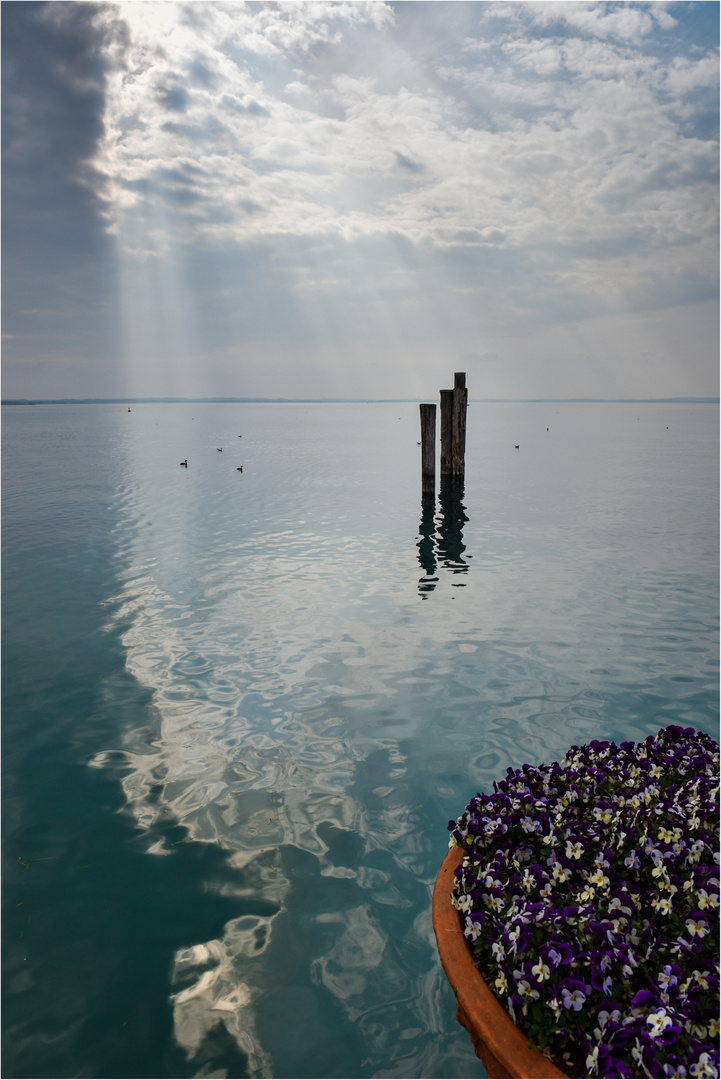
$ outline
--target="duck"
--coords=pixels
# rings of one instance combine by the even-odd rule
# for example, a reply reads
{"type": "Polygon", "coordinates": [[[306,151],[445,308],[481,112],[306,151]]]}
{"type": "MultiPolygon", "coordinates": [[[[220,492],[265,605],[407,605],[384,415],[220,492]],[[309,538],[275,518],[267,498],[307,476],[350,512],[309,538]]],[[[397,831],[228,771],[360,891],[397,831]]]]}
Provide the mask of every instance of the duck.
{"type": "Polygon", "coordinates": [[[236,472],[237,471],[243,472],[243,467],[242,465],[238,467],[237,468],[236,472]]]}
{"type": "Polygon", "coordinates": [[[179,462],[180,466],[183,466],[187,468],[188,464],[188,460],[186,458],[185,461],[179,462]]]}
{"type": "Polygon", "coordinates": [[[517,449],[519,449],[519,445],[521,444],[514,444],[514,448],[517,449]]]}
{"type": "Polygon", "coordinates": [[[222,452],[222,448],[216,448],[218,452],[222,452]]]}

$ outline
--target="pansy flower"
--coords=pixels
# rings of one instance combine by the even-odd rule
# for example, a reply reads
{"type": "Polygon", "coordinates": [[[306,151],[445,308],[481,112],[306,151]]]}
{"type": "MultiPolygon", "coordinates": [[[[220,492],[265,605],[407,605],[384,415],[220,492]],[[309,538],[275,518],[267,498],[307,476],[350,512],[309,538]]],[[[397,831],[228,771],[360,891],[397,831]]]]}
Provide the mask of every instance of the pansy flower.
{"type": "Polygon", "coordinates": [[[703,911],[705,909],[718,907],[718,894],[714,893],[709,894],[705,889],[700,889],[697,894],[697,900],[699,909],[703,911]]]}
{"type": "Polygon", "coordinates": [[[718,1070],[717,1063],[714,1063],[709,1053],[703,1051],[700,1055],[697,1061],[692,1064],[690,1068],[690,1073],[691,1077],[706,1078],[718,1077],[718,1070]]]}
{"type": "Polygon", "coordinates": [[[474,913],[471,915],[467,915],[465,921],[464,935],[471,941],[475,941],[481,934],[485,917],[482,913],[474,913]]]}
{"type": "Polygon", "coordinates": [[[500,942],[494,942],[491,947],[494,959],[498,962],[502,961],[506,956],[504,945],[500,942]]]}
{"type": "Polygon", "coordinates": [[[657,980],[660,986],[669,989],[678,985],[678,978],[682,973],[682,969],[676,964],[671,965],[665,965],[658,975],[657,980]]]}
{"type": "Polygon", "coordinates": [[[691,912],[686,920],[686,928],[691,936],[697,935],[702,938],[709,932],[709,924],[706,918],[699,913],[691,912]]]}
{"type": "Polygon", "coordinates": [[[624,860],[624,865],[632,869],[640,867],[641,861],[637,854],[635,849],[633,849],[630,854],[624,860]]]}
{"type": "Polygon", "coordinates": [[[562,1003],[564,1008],[570,1010],[579,1011],[584,1005],[586,998],[586,989],[585,984],[577,980],[567,979],[561,987],[562,1003]]]}
{"type": "Polygon", "coordinates": [[[571,948],[567,943],[559,941],[552,941],[546,945],[542,946],[545,957],[554,971],[561,966],[571,963],[573,956],[571,948]]]}

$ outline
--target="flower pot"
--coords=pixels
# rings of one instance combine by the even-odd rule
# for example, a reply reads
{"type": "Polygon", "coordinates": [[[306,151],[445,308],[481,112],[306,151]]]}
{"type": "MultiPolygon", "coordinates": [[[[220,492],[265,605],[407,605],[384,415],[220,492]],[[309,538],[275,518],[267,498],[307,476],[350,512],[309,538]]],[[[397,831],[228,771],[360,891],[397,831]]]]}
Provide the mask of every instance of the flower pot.
{"type": "Polygon", "coordinates": [[[567,1077],[550,1060],[528,1044],[527,1038],[514,1024],[508,1014],[487,985],[476,966],[463,933],[460,915],[450,902],[455,868],[462,860],[463,852],[459,847],[452,847],[442,863],[435,883],[432,905],[432,919],[441,961],[455,995],[457,1007],[456,1018],[469,1033],[476,1053],[485,1067],[489,1078],[536,1078],[546,1080],[567,1077]]]}

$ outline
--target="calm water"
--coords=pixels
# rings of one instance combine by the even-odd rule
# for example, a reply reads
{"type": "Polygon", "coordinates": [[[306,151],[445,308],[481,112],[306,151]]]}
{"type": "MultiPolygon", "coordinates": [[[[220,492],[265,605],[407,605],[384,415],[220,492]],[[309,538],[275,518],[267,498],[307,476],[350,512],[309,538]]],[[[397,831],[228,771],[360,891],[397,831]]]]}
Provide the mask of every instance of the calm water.
{"type": "Polygon", "coordinates": [[[470,405],[466,487],[421,506],[418,405],[192,405],[5,407],[3,413],[4,1077],[482,1077],[437,958],[430,917],[431,887],[447,846],[446,822],[509,766],[557,760],[570,744],[596,738],[639,739],[672,721],[718,734],[718,409],[708,405],[470,405]]]}

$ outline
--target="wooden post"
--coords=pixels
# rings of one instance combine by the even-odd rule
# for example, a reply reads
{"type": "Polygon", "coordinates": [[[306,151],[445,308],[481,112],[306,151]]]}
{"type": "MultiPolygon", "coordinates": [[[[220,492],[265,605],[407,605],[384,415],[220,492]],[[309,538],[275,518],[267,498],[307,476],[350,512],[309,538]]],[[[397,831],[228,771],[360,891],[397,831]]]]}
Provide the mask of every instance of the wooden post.
{"type": "Polygon", "coordinates": [[[467,409],[468,393],[465,383],[466,377],[464,372],[456,372],[454,378],[453,404],[452,445],[452,476],[463,480],[465,472],[466,413],[467,409]]]}
{"type": "Polygon", "coordinates": [[[421,403],[420,408],[421,437],[422,453],[422,494],[426,497],[435,497],[435,449],[436,427],[436,404],[421,403]]]}
{"type": "Polygon", "coordinates": [[[453,390],[440,390],[441,421],[441,441],[440,472],[441,478],[453,476],[453,460],[453,390]]]}

